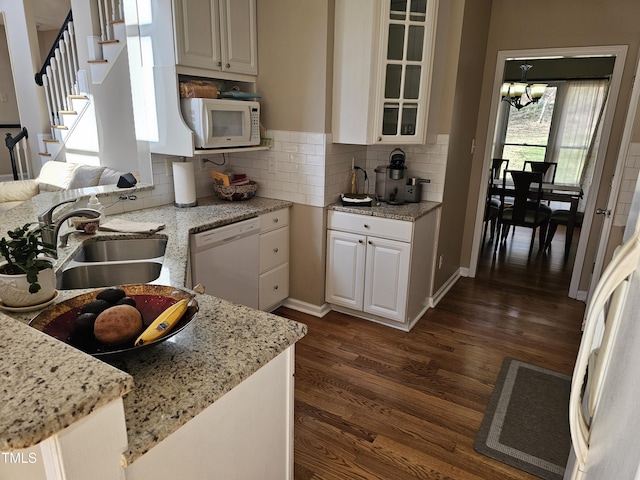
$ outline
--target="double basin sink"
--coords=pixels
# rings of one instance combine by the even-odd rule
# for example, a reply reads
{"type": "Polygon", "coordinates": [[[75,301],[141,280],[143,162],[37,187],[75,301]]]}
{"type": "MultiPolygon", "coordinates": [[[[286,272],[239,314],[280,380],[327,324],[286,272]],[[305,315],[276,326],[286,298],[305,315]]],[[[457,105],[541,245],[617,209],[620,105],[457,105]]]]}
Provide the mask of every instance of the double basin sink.
{"type": "Polygon", "coordinates": [[[161,273],[163,259],[166,248],[167,239],[162,236],[152,238],[118,239],[97,240],[82,246],[69,263],[64,266],[57,276],[57,288],[61,290],[105,287],[125,284],[148,283],[158,278],[161,273]]]}

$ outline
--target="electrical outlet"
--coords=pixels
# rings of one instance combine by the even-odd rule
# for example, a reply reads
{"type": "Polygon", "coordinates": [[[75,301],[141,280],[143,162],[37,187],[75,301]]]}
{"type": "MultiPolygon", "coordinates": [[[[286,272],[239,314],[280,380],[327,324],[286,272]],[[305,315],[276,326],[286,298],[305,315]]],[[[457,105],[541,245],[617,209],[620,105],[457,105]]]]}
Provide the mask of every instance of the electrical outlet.
{"type": "Polygon", "coordinates": [[[0,102],[6,102],[8,101],[8,97],[6,93],[0,93],[0,102]]]}
{"type": "Polygon", "coordinates": [[[274,158],[269,158],[268,161],[268,173],[271,174],[276,174],[276,162],[274,158]]]}
{"type": "Polygon", "coordinates": [[[445,256],[441,255],[439,257],[438,265],[438,269],[441,269],[442,267],[444,257],[445,256]]]}

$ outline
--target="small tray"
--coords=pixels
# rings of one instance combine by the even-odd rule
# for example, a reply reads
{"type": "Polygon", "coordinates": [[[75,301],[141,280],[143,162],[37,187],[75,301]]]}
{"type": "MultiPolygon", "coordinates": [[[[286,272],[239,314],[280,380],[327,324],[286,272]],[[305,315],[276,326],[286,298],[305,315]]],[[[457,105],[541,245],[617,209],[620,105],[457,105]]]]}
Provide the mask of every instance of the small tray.
{"type": "Polygon", "coordinates": [[[367,207],[371,207],[373,203],[373,200],[370,195],[366,194],[341,194],[341,201],[343,206],[352,206],[367,207]]]}

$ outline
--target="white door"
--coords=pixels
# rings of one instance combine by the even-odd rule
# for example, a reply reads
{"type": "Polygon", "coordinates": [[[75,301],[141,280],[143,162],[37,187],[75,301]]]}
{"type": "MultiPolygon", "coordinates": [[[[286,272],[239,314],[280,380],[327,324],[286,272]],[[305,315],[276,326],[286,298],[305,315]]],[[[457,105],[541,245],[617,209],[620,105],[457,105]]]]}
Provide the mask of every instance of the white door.
{"type": "Polygon", "coordinates": [[[355,309],[362,310],[363,300],[364,267],[365,251],[365,236],[337,231],[329,230],[327,234],[326,296],[326,302],[355,309]]]}
{"type": "Polygon", "coordinates": [[[220,33],[223,62],[222,69],[236,73],[257,75],[257,47],[256,4],[255,0],[220,0],[221,11],[220,33]]]}
{"type": "Polygon", "coordinates": [[[364,311],[401,322],[405,322],[407,300],[410,258],[410,244],[401,242],[373,237],[367,237],[367,244],[365,274],[364,311]]]}

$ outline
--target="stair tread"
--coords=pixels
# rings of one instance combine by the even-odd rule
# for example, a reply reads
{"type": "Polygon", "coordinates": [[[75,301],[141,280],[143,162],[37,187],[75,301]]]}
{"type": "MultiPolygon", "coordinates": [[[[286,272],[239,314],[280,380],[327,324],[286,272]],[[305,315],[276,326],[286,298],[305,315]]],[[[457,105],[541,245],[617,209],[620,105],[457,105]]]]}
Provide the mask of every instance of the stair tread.
{"type": "Polygon", "coordinates": [[[101,59],[103,60],[89,60],[88,63],[90,64],[94,64],[107,63],[107,60],[105,59],[101,59]]]}
{"type": "Polygon", "coordinates": [[[55,129],[68,130],[68,127],[63,125],[52,125],[51,127],[55,129]]]}
{"type": "Polygon", "coordinates": [[[58,113],[60,114],[77,115],[77,111],[73,110],[59,110],[58,113]]]}
{"type": "Polygon", "coordinates": [[[48,143],[59,143],[59,140],[55,139],[42,139],[43,142],[48,143]]]}
{"type": "Polygon", "coordinates": [[[117,20],[113,20],[109,21],[109,25],[110,23],[111,25],[125,23],[124,19],[119,19],[117,20]]]}
{"type": "Polygon", "coordinates": [[[45,156],[50,157],[52,156],[51,153],[45,152],[39,152],[40,157],[41,156],[45,156]]]}
{"type": "Polygon", "coordinates": [[[71,99],[88,99],[88,97],[87,95],[77,94],[70,94],[66,96],[71,99]]]}
{"type": "Polygon", "coordinates": [[[111,40],[100,41],[97,43],[101,45],[112,44],[118,43],[121,41],[117,39],[113,39],[111,40]]]}

